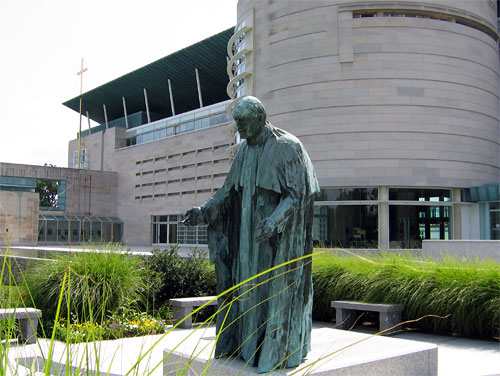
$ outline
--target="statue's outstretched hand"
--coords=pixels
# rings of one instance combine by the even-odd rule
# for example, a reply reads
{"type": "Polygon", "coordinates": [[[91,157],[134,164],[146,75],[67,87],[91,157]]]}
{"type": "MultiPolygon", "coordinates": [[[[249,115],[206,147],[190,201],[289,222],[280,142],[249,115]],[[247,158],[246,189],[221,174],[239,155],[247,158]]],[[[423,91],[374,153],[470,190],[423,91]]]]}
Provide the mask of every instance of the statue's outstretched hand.
{"type": "Polygon", "coordinates": [[[259,242],[265,241],[269,239],[275,234],[276,230],[276,226],[272,220],[268,218],[264,218],[257,227],[257,234],[255,239],[259,242]]]}
{"type": "Polygon", "coordinates": [[[203,222],[203,220],[204,220],[202,211],[200,207],[193,207],[186,212],[184,220],[181,223],[188,226],[193,226],[198,225],[198,224],[203,222]]]}

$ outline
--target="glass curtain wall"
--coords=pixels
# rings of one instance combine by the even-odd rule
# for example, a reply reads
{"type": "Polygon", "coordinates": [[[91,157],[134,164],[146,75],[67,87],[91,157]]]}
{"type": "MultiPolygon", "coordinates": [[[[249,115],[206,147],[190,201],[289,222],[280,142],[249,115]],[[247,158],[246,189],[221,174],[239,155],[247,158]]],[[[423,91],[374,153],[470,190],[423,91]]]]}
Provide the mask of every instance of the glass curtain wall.
{"type": "Polygon", "coordinates": [[[500,240],[500,202],[490,202],[489,205],[489,209],[490,239],[493,240],[500,240]]]}
{"type": "Polygon", "coordinates": [[[389,188],[389,195],[390,204],[389,209],[389,231],[390,247],[401,249],[422,248],[422,242],[424,239],[431,240],[446,240],[451,239],[451,215],[452,211],[451,200],[451,191],[444,189],[423,189],[389,188]]]}
{"type": "Polygon", "coordinates": [[[378,242],[378,204],[376,201],[378,198],[378,190],[375,188],[327,188],[321,190],[315,197],[314,217],[313,228],[313,241],[316,246],[325,247],[364,248],[377,248],[378,242]]]}
{"type": "Polygon", "coordinates": [[[65,244],[89,242],[97,243],[104,242],[118,242],[122,240],[123,222],[117,218],[109,217],[64,216],[39,215],[39,224],[38,239],[39,243],[56,243],[65,244]]]}

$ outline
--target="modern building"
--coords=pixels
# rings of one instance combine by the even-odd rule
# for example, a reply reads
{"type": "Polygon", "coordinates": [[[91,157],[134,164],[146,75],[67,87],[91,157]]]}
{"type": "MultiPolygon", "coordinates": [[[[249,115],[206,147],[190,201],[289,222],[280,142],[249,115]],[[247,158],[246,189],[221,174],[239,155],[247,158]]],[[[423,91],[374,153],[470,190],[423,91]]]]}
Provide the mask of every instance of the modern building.
{"type": "MultiPolygon", "coordinates": [[[[206,245],[206,226],[186,227],[179,223],[186,210],[196,204],[205,202],[221,187],[230,166],[229,148],[233,143],[227,108],[230,101],[226,91],[228,76],[226,71],[227,53],[227,44],[233,33],[231,28],[101,86],[82,95],[82,108],[85,115],[101,124],[82,133],[81,141],[77,138],[69,143],[68,165],[77,169],[80,149],[80,167],[91,170],[112,171],[117,173],[117,215],[123,222],[123,242],[133,245],[162,245],[174,243],[197,245],[206,245]]],[[[79,96],[63,104],[79,112],[79,96]]]]}
{"type": "MultiPolygon", "coordinates": [[[[344,1],[340,0],[280,1],[239,0],[237,26],[184,49],[81,95],[83,114],[101,125],[86,130],[69,143],[68,167],[77,174],[113,174],[112,191],[103,186],[111,205],[101,214],[123,225],[123,242],[130,245],[206,245],[206,226],[186,227],[179,222],[188,208],[204,203],[223,183],[239,140],[228,114],[235,100],[244,95],[254,95],[264,100],[271,123],[298,136],[310,154],[322,189],[315,202],[314,239],[317,244],[354,248],[383,249],[419,248],[433,240],[500,239],[500,100],[498,1],[487,0],[467,1],[344,1]]],[[[80,96],[63,104],[79,112],[80,96]]],[[[44,227],[41,213],[39,229],[44,227]]]]}
{"type": "Polygon", "coordinates": [[[117,173],[87,170],[80,170],[47,166],[37,166],[6,163],[0,163],[0,245],[68,244],[73,243],[119,241],[122,237],[123,222],[117,218],[117,173]],[[48,201],[40,200],[40,196],[44,196],[44,189],[48,184],[53,188],[52,199],[48,201]]]}
{"type": "Polygon", "coordinates": [[[240,0],[238,4],[238,23],[229,48],[231,81],[227,89],[235,96],[251,94],[261,98],[268,108],[271,121],[298,136],[306,146],[315,167],[322,190],[315,207],[315,240],[322,244],[352,247],[420,248],[424,239],[500,239],[499,186],[499,80],[498,1],[479,0],[475,1],[349,1],[335,0],[301,1],[270,1],[240,0]]]}

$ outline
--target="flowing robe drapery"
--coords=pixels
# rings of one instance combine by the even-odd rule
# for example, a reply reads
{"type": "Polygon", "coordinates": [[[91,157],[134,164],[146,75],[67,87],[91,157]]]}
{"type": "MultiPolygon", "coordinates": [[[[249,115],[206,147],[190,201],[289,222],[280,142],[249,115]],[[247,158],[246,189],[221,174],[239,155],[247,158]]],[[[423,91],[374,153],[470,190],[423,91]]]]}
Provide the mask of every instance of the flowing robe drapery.
{"type": "MultiPolygon", "coordinates": [[[[308,254],[312,253],[313,194],[319,190],[312,164],[302,144],[295,136],[266,123],[264,130],[253,144],[244,141],[239,148],[223,187],[202,208],[208,227],[208,242],[211,261],[216,265],[217,285],[219,293],[269,268],[308,254]],[[267,217],[273,218],[276,224],[276,232],[269,240],[258,242],[255,238],[258,233],[257,226],[267,217]]],[[[220,336],[216,346],[216,355],[240,356],[252,366],[257,366],[260,372],[267,372],[275,368],[298,366],[310,349],[311,323],[313,290],[310,257],[270,272],[248,283],[219,300],[219,307],[228,306],[217,314],[217,329],[220,336]]]]}

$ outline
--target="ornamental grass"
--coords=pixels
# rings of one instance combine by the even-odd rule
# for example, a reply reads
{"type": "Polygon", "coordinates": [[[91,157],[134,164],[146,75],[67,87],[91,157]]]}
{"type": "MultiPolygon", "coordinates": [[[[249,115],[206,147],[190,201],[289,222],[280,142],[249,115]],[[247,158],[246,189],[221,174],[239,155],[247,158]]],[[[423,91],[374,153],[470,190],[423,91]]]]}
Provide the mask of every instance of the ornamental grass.
{"type": "Polygon", "coordinates": [[[450,257],[440,260],[424,259],[408,254],[381,253],[376,255],[358,255],[332,252],[313,257],[314,300],[313,319],[329,321],[335,317],[335,310],[329,306],[332,300],[352,300],[373,303],[404,304],[403,321],[416,320],[411,326],[424,332],[484,339],[498,339],[500,319],[500,264],[494,261],[460,260],[450,257]]]}

